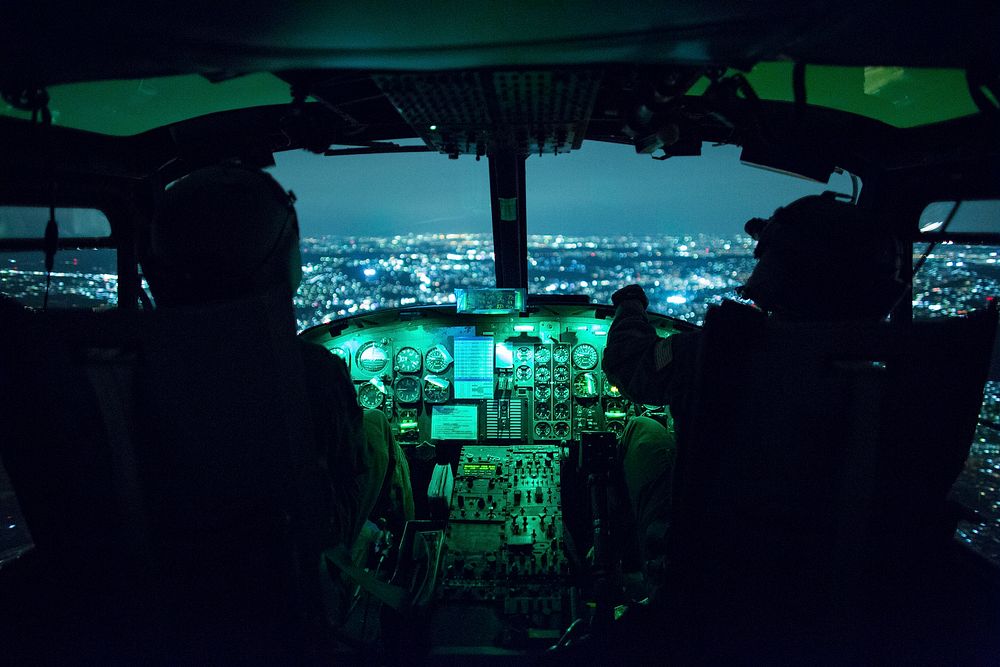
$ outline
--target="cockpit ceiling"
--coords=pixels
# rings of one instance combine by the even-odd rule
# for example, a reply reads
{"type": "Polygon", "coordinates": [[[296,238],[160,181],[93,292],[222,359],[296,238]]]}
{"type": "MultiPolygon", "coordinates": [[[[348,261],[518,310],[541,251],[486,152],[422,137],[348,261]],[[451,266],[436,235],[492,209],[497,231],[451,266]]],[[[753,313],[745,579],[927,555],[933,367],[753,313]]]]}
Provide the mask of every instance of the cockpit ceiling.
{"type": "Polygon", "coordinates": [[[209,74],[298,69],[431,70],[604,63],[663,63],[728,66],[775,60],[837,65],[886,65],[996,69],[1000,62],[1000,43],[995,39],[998,4],[976,0],[929,3],[909,0],[761,0],[745,4],[712,0],[639,0],[625,4],[583,0],[571,3],[512,0],[465,3],[443,2],[402,3],[368,0],[346,3],[283,3],[225,0],[213,3],[102,3],[100,7],[63,5],[48,11],[31,3],[5,3],[0,28],[0,83],[7,87],[18,81],[43,86],[80,81],[144,78],[174,74],[205,73],[209,74]]]}
{"type": "MultiPolygon", "coordinates": [[[[113,136],[129,136],[216,112],[290,103],[292,84],[300,83],[344,118],[360,126],[391,122],[412,129],[408,136],[418,136],[441,153],[479,154],[498,133],[482,130],[502,126],[509,135],[504,139],[520,152],[564,152],[581,146],[597,99],[601,103],[600,120],[614,121],[607,113],[630,112],[629,102],[643,91],[630,91],[620,75],[626,68],[575,67],[433,72],[369,73],[334,71],[261,72],[214,81],[196,74],[138,79],[64,84],[48,88],[55,125],[113,136]]],[[[895,127],[909,128],[977,113],[963,70],[892,67],[806,66],[805,83],[808,104],[871,118],[895,127]]],[[[760,99],[793,102],[793,64],[785,62],[767,62],[756,65],[745,75],[760,99]]],[[[702,67],[662,68],[676,82],[666,96],[701,96],[710,85],[702,67]]],[[[0,115],[28,120],[31,114],[0,102],[0,115]]]]}

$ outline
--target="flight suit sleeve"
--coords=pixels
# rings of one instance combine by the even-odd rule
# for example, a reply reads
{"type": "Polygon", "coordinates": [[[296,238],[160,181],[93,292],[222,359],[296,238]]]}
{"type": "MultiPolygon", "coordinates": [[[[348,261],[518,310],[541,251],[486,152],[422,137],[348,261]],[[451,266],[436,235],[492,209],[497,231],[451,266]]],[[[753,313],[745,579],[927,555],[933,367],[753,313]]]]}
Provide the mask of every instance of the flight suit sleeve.
{"type": "Polygon", "coordinates": [[[677,333],[667,338],[661,337],[647,318],[644,305],[640,300],[631,299],[622,302],[617,309],[615,318],[609,332],[602,366],[610,382],[617,386],[625,397],[637,403],[657,405],[672,403],[689,390],[693,377],[696,348],[700,332],[677,333]]]}

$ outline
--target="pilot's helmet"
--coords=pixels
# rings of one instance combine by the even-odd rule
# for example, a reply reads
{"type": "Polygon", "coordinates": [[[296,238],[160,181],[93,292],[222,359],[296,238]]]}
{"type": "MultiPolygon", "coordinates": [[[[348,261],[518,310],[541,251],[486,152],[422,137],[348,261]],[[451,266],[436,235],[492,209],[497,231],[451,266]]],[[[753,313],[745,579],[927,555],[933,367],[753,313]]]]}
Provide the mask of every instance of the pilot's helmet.
{"type": "Polygon", "coordinates": [[[139,252],[144,274],[158,305],[191,305],[236,299],[273,291],[286,291],[289,298],[298,285],[298,225],[294,207],[294,195],[283,190],[274,178],[260,170],[233,163],[201,168],[168,186],[159,202],[151,224],[140,237],[139,252]]]}
{"type": "Polygon", "coordinates": [[[868,212],[827,192],[801,198],[777,210],[770,219],[751,219],[744,228],[757,242],[754,254],[758,262],[747,282],[739,291],[765,310],[793,317],[816,320],[879,319],[885,317],[899,298],[905,286],[899,281],[899,255],[897,242],[868,212]]]}

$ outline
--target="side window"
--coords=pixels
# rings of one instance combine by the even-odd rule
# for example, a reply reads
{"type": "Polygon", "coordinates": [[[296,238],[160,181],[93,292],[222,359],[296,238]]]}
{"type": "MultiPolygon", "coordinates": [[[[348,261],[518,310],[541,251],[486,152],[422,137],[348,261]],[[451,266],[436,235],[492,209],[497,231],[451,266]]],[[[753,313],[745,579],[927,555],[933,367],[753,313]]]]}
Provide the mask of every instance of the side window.
{"type": "MultiPolygon", "coordinates": [[[[960,315],[984,307],[987,296],[1000,295],[1000,246],[974,246],[945,242],[934,246],[913,282],[913,310],[915,319],[960,315]]],[[[952,489],[952,496],[964,505],[978,511],[987,521],[982,525],[966,522],[960,523],[955,536],[1000,566],[1000,382],[987,382],[979,422],[965,467],[952,489]]],[[[921,244],[915,244],[914,262],[928,249],[921,244]]],[[[945,209],[924,216],[948,215],[945,209]]],[[[921,220],[925,226],[935,220],[921,220]]]]}
{"type": "MultiPolygon", "coordinates": [[[[106,247],[111,233],[110,222],[100,210],[81,208],[57,208],[56,213],[61,247],[56,252],[48,290],[48,306],[54,308],[90,308],[116,305],[118,296],[116,252],[106,247]]],[[[45,302],[46,280],[44,253],[39,249],[49,217],[49,209],[45,207],[0,206],[0,294],[29,307],[41,308],[45,302]]]]}
{"type": "Polygon", "coordinates": [[[0,465],[0,568],[33,547],[33,542],[7,474],[1,463],[0,465]]]}

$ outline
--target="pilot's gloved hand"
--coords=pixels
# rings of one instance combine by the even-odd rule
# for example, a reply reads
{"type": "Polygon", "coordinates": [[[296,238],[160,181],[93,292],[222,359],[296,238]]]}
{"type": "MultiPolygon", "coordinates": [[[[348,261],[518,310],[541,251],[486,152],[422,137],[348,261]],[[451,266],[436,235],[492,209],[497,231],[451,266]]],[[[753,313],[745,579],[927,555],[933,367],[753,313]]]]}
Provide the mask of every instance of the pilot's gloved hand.
{"type": "Polygon", "coordinates": [[[618,290],[611,297],[613,305],[620,306],[629,301],[636,301],[640,302],[643,310],[647,308],[649,303],[646,295],[642,287],[636,284],[632,284],[618,290]]]}

